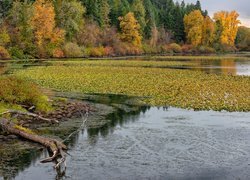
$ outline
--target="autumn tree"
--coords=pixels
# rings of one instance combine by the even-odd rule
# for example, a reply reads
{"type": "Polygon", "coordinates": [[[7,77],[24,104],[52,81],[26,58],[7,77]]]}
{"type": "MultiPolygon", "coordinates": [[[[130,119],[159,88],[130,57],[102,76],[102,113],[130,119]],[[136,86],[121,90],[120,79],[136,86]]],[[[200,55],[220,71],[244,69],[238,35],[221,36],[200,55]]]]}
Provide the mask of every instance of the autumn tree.
{"type": "Polygon", "coordinates": [[[34,8],[34,14],[31,22],[32,26],[33,24],[36,43],[36,44],[39,50],[40,56],[44,56],[48,53],[53,53],[48,51],[53,51],[53,49],[61,44],[64,40],[64,31],[60,29],[56,28],[55,15],[55,11],[53,5],[50,1],[46,0],[35,0],[37,1],[33,4],[34,8]]]}
{"type": "Polygon", "coordinates": [[[191,14],[185,15],[184,20],[185,30],[188,42],[192,44],[193,46],[197,46],[201,44],[202,42],[203,26],[204,18],[200,10],[196,10],[189,13],[191,14]]]}
{"type": "Polygon", "coordinates": [[[130,12],[123,17],[119,17],[120,23],[121,33],[120,37],[122,41],[126,42],[131,43],[136,46],[141,46],[141,43],[142,37],[140,33],[140,26],[134,15],[134,13],[130,12]]]}
{"type": "Polygon", "coordinates": [[[221,44],[227,45],[234,46],[235,41],[238,29],[238,24],[239,26],[240,22],[238,19],[239,15],[236,11],[229,12],[225,11],[221,11],[214,14],[214,19],[216,22],[216,29],[217,41],[221,44]]]}
{"type": "Polygon", "coordinates": [[[213,20],[208,16],[207,15],[204,19],[202,31],[202,44],[206,46],[208,46],[212,45],[212,44],[214,41],[215,26],[213,20]]]}

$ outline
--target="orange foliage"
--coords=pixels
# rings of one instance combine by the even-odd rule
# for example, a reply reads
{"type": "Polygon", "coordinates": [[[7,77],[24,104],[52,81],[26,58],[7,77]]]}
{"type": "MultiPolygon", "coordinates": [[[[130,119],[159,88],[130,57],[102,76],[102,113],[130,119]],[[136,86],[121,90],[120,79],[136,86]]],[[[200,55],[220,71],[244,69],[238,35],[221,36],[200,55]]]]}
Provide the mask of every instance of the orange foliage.
{"type": "Polygon", "coordinates": [[[34,31],[36,42],[37,45],[40,50],[45,51],[44,46],[49,43],[51,43],[55,45],[61,44],[64,40],[64,31],[59,29],[55,28],[56,25],[55,20],[55,12],[54,7],[51,1],[45,0],[36,0],[34,4],[33,3],[34,9],[34,15],[31,22],[33,27],[34,27],[34,31]]]}
{"type": "Polygon", "coordinates": [[[53,53],[53,57],[56,58],[61,58],[65,57],[64,54],[63,50],[59,48],[55,48],[57,49],[54,49],[53,53]]]}
{"type": "Polygon", "coordinates": [[[0,46],[0,59],[9,59],[10,57],[10,56],[7,50],[2,46],[0,46]]]}

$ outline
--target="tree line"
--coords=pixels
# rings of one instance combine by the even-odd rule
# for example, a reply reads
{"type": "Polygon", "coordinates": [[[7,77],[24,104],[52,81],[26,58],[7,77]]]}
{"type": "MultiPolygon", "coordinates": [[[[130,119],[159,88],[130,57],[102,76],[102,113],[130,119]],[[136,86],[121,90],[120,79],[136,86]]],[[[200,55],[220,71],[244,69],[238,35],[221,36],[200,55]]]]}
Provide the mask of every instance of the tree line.
{"type": "Polygon", "coordinates": [[[0,5],[0,58],[27,58],[66,57],[101,56],[127,55],[147,53],[174,53],[182,52],[186,53],[203,52],[228,51],[236,51],[235,45],[245,50],[249,49],[249,29],[241,27],[238,32],[239,19],[239,15],[236,11],[230,12],[223,11],[215,13],[213,18],[209,17],[207,11],[202,9],[200,1],[194,3],[176,2],[172,0],[15,0],[1,0],[0,5]]]}

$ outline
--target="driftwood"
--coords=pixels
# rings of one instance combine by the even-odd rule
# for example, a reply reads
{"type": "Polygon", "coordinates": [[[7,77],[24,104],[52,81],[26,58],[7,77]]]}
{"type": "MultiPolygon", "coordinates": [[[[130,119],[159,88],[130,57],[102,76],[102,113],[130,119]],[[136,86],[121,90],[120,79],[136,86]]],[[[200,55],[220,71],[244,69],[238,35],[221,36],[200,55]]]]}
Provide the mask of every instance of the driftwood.
{"type": "Polygon", "coordinates": [[[36,118],[46,122],[53,123],[59,123],[59,122],[58,120],[45,118],[37,114],[32,113],[28,112],[19,111],[15,110],[8,110],[8,111],[1,113],[0,116],[7,114],[15,114],[28,116],[36,118]]]}
{"type": "Polygon", "coordinates": [[[16,129],[16,125],[10,121],[6,119],[0,119],[0,127],[4,130],[11,134],[13,134],[23,138],[42,145],[45,146],[52,155],[52,156],[41,161],[43,163],[51,162],[55,162],[56,163],[55,168],[57,168],[63,163],[65,163],[65,166],[66,168],[66,164],[65,162],[66,160],[66,155],[65,150],[67,150],[67,149],[66,145],[65,145],[59,141],[54,139],[47,138],[33,134],[26,132],[17,128],[16,129]]]}

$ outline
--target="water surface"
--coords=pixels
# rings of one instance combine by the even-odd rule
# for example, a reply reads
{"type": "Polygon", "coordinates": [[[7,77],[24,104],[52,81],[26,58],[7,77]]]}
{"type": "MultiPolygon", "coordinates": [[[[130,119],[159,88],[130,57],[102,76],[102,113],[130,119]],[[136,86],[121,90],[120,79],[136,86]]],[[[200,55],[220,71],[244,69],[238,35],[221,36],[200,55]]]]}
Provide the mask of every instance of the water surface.
{"type": "MultiPolygon", "coordinates": [[[[138,114],[120,117],[122,122],[110,127],[106,129],[107,133],[101,133],[101,128],[95,129],[94,134],[91,129],[79,133],[72,148],[69,152],[71,155],[68,159],[67,163],[68,167],[65,175],[63,179],[128,179],[182,179],[247,179],[250,175],[250,120],[249,122],[250,113],[236,113],[205,111],[196,112],[192,111],[174,108],[158,108],[154,107],[144,109],[144,112],[139,112],[138,114]]],[[[51,166],[45,165],[36,162],[18,175],[15,179],[54,179],[57,175],[51,166]]],[[[115,117],[111,122],[116,121],[115,117]]]]}

